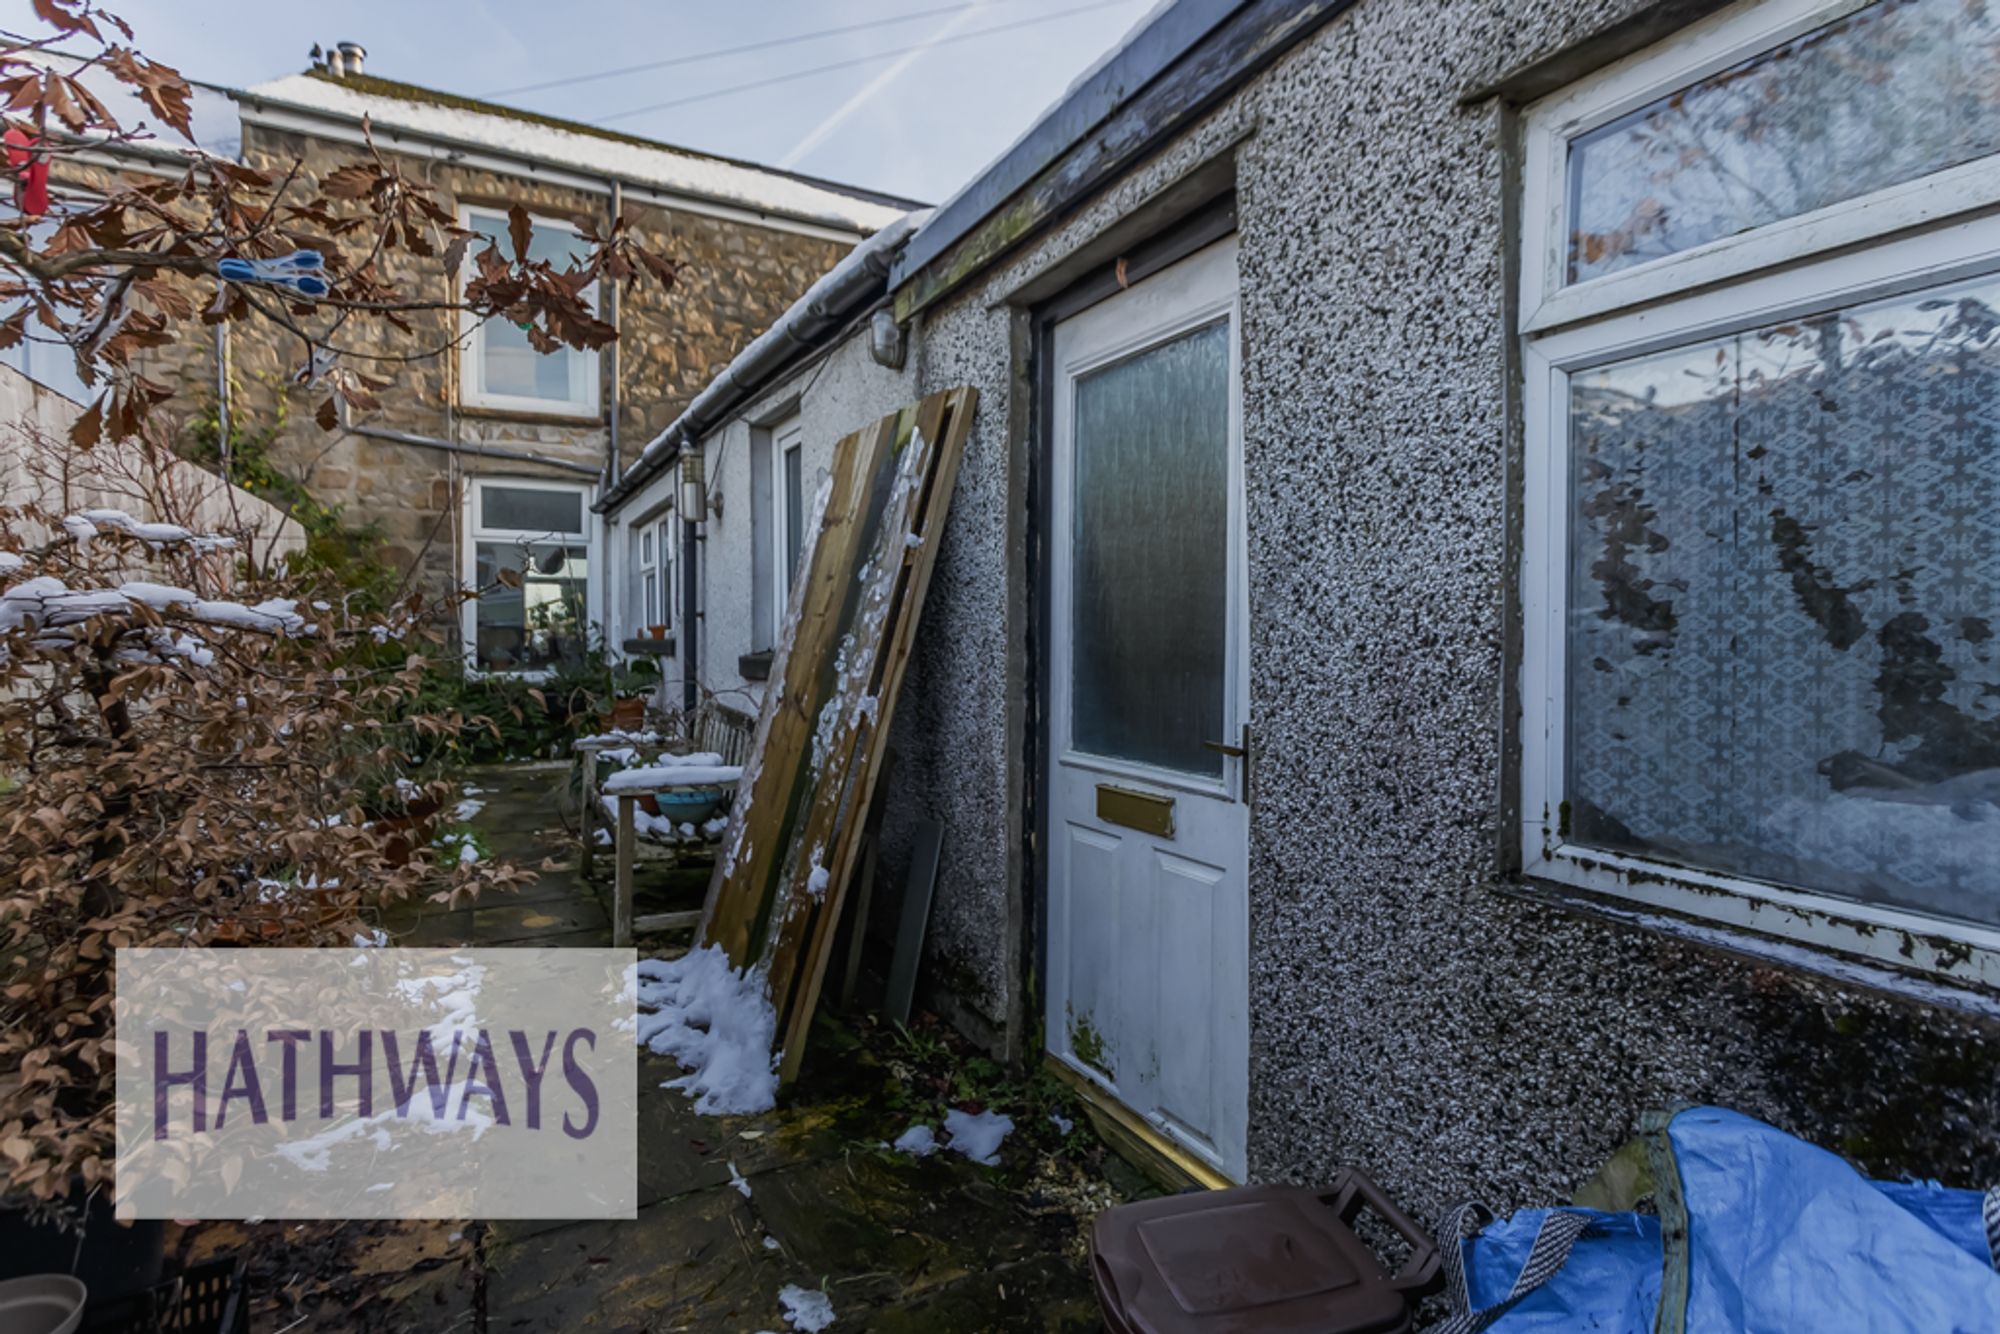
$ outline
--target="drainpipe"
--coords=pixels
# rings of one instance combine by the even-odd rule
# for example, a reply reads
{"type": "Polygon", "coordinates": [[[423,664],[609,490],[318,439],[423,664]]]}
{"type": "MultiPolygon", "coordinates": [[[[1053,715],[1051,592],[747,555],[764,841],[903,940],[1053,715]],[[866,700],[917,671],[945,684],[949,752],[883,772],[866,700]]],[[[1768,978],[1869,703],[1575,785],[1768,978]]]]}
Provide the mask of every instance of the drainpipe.
{"type": "MultiPolygon", "coordinates": [[[[691,718],[699,703],[700,632],[698,563],[701,547],[699,528],[706,520],[706,504],[691,510],[684,504],[691,489],[686,483],[685,460],[697,444],[691,435],[683,435],[680,447],[683,458],[683,480],[677,502],[682,518],[683,633],[681,646],[684,681],[683,694],[684,708],[691,718]]],[[[698,479],[695,488],[705,493],[705,479],[698,479]]]]}
{"type": "Polygon", "coordinates": [[[335,397],[340,426],[347,432],[363,437],[436,450],[455,455],[494,458],[537,464],[595,478],[600,477],[600,470],[594,466],[500,446],[484,444],[463,444],[390,429],[357,424],[350,419],[346,403],[335,397]]]}
{"type": "MultiPolygon", "coordinates": [[[[614,281],[607,284],[606,319],[614,332],[609,347],[610,413],[604,485],[615,486],[622,477],[622,461],[620,449],[621,368],[622,364],[621,344],[618,334],[620,327],[620,300],[619,285],[614,281]]],[[[616,226],[623,211],[623,182],[614,178],[610,183],[611,226],[616,226]]]]}

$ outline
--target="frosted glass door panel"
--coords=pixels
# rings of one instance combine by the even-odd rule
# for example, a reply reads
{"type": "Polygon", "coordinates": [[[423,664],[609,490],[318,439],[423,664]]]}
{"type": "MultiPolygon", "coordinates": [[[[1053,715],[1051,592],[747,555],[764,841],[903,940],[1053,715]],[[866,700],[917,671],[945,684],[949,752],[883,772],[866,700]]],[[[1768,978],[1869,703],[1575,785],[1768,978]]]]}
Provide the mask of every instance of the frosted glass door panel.
{"type": "Polygon", "coordinates": [[[1226,637],[1228,632],[1229,328],[1226,319],[1188,333],[1078,379],[1075,387],[1072,742],[1077,751],[1187,773],[1221,777],[1223,757],[1201,743],[1225,738],[1226,637]]]}

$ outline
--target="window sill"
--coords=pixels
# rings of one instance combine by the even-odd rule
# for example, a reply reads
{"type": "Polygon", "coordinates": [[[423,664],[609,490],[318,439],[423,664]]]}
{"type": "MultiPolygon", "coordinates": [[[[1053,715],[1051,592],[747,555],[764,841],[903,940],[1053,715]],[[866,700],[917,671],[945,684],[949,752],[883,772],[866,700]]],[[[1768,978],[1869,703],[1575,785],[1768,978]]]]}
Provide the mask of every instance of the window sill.
{"type": "Polygon", "coordinates": [[[673,635],[656,637],[646,637],[628,638],[621,643],[622,651],[632,656],[673,657],[676,653],[676,640],[673,635]]]}
{"type": "Polygon", "coordinates": [[[738,660],[738,675],[747,681],[763,682],[767,680],[774,660],[774,652],[769,649],[757,652],[741,655],[738,660]]]}
{"type": "Polygon", "coordinates": [[[455,409],[458,415],[471,419],[579,427],[604,427],[606,423],[601,412],[585,409],[568,412],[560,410],[535,410],[461,402],[455,409]]]}
{"type": "Polygon", "coordinates": [[[1763,965],[1809,974],[1835,983],[1882,992],[1913,1003],[1932,1005],[1989,1018],[2000,1018],[2000,992],[1970,977],[1952,976],[1917,968],[1906,968],[1824,946],[1696,917],[1664,907],[1635,902],[1529,875],[1495,882],[1497,893],[1583,918],[1671,937],[1763,965]]]}

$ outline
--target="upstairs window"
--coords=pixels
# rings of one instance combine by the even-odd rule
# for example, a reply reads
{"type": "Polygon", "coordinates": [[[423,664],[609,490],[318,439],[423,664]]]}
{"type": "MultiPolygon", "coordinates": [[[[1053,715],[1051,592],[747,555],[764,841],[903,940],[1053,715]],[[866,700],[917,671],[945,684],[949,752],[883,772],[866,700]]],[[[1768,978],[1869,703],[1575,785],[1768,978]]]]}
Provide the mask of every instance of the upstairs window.
{"type": "Polygon", "coordinates": [[[1969,0],[1892,0],[1829,6],[1774,1],[1740,7],[1527,113],[1531,156],[1524,250],[1551,262],[1524,266],[1527,484],[1524,520],[1523,855],[1530,875],[2000,985],[2000,219],[1975,211],[2000,194],[2000,12],[1969,0]]]}
{"type": "MultiPolygon", "coordinates": [[[[594,418],[600,412],[598,353],[565,347],[546,354],[535,350],[522,327],[497,316],[475,324],[468,315],[468,334],[461,358],[461,399],[466,406],[491,410],[594,418]]],[[[573,224],[536,216],[530,246],[530,258],[551,262],[558,272],[584,260],[590,250],[573,224]]],[[[513,255],[505,212],[475,208],[464,210],[463,224],[496,243],[504,255],[513,255]]],[[[598,287],[594,284],[584,290],[584,300],[595,308],[598,287]]]]}

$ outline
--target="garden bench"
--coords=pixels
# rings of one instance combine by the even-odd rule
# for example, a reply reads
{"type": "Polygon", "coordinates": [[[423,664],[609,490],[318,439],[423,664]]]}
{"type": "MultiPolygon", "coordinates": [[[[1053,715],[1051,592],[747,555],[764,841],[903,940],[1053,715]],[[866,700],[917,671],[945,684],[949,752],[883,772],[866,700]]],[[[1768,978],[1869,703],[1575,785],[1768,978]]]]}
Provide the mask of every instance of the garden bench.
{"type": "Polygon", "coordinates": [[[651,915],[633,920],[633,873],[637,842],[636,807],[640,797],[715,786],[734,790],[754,739],[754,719],[709,700],[698,707],[684,736],[663,740],[648,733],[636,735],[617,733],[585,738],[575,743],[583,769],[583,798],[581,864],[587,876],[594,867],[596,817],[601,798],[616,798],[617,810],[614,844],[613,943],[616,948],[629,944],[634,930],[664,930],[692,926],[699,920],[699,910],[651,915]],[[644,761],[656,761],[676,751],[715,756],[721,764],[646,764],[600,779],[600,763],[604,753],[631,748],[644,761]]]}

